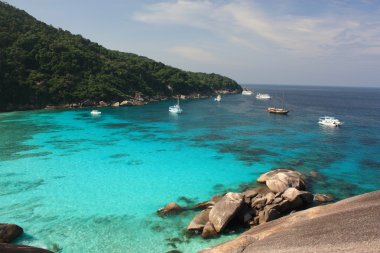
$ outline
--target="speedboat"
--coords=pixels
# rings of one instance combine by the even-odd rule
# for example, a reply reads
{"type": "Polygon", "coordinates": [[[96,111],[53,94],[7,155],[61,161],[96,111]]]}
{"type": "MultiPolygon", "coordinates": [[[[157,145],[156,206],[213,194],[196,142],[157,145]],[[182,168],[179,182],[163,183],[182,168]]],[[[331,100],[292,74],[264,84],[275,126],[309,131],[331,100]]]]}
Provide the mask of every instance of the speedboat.
{"type": "Polygon", "coordinates": [[[97,110],[93,110],[89,113],[92,115],[100,115],[101,113],[101,112],[97,110]]]}
{"type": "Polygon", "coordinates": [[[268,106],[267,110],[269,113],[280,114],[286,115],[286,114],[290,111],[283,108],[269,107],[268,106]]]}
{"type": "Polygon", "coordinates": [[[265,93],[261,94],[263,93],[259,93],[256,95],[256,99],[267,100],[267,99],[271,99],[271,96],[268,94],[263,94],[265,93]]]}
{"type": "Polygon", "coordinates": [[[218,102],[220,102],[222,98],[220,94],[218,95],[217,96],[214,100],[218,102]]]}
{"type": "Polygon", "coordinates": [[[325,117],[320,117],[318,123],[321,125],[329,126],[334,127],[338,127],[344,124],[342,123],[344,122],[341,122],[337,119],[333,117],[327,116],[323,116],[325,117]]]}
{"type": "Polygon", "coordinates": [[[173,113],[177,113],[178,114],[182,113],[182,110],[179,104],[179,98],[177,98],[177,104],[173,105],[174,106],[169,106],[169,112],[173,113]]]}
{"type": "Polygon", "coordinates": [[[252,95],[253,93],[253,91],[252,91],[247,88],[243,88],[242,95],[252,95]]]}

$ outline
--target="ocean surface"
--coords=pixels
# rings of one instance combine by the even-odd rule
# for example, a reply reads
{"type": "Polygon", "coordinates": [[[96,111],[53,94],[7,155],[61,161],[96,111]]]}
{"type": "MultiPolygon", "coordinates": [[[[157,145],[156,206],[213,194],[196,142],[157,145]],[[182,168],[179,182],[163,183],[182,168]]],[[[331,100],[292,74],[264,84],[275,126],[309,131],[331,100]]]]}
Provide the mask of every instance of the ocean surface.
{"type": "Polygon", "coordinates": [[[380,89],[252,85],[256,92],[266,92],[278,99],[267,101],[256,100],[255,96],[225,95],[219,103],[212,98],[182,101],[183,115],[169,114],[168,109],[175,101],[158,102],[138,107],[99,108],[103,115],[97,117],[91,116],[90,109],[46,110],[0,113],[0,222],[16,223],[24,228],[25,233],[16,243],[43,247],[64,253],[79,252],[166,252],[172,250],[191,252],[234,238],[237,234],[226,235],[210,240],[186,236],[185,228],[196,213],[191,211],[165,218],[157,217],[156,210],[171,201],[187,206],[210,199],[211,196],[229,191],[239,191],[249,186],[257,186],[255,180],[260,174],[277,167],[291,167],[307,174],[311,171],[319,172],[322,177],[311,181],[311,191],[315,193],[331,193],[338,199],[380,189],[380,89]],[[345,123],[341,128],[322,127],[317,124],[318,118],[325,115],[336,117],[345,123]],[[290,111],[288,116],[268,114],[265,110],[268,106],[284,103],[290,111]]]}

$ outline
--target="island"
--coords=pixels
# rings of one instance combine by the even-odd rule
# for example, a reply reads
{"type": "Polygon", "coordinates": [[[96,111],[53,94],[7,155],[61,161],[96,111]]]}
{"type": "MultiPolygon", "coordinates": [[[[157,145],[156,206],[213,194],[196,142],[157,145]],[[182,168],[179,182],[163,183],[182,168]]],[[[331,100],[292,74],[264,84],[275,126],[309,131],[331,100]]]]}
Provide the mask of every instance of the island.
{"type": "Polygon", "coordinates": [[[204,97],[219,93],[232,93],[241,92],[242,88],[233,80],[227,77],[216,74],[197,73],[181,70],[133,53],[126,53],[108,49],[79,35],[75,35],[62,29],[58,29],[39,21],[24,11],[18,9],[4,2],[0,2],[0,111],[7,111],[43,108],[47,106],[74,107],[117,105],[141,105],[151,101],[162,100],[179,96],[188,97],[204,97]]]}

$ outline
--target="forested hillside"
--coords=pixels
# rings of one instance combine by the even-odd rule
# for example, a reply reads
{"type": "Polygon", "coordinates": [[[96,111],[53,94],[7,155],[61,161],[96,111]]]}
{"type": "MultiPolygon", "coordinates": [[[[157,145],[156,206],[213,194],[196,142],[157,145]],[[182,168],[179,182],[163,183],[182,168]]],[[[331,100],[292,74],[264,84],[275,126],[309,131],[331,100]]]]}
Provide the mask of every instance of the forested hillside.
{"type": "Polygon", "coordinates": [[[240,90],[241,88],[237,83],[229,78],[215,74],[209,74],[188,72],[177,69],[138,55],[109,50],[78,35],[74,35],[67,31],[55,28],[37,20],[25,12],[0,1],[0,111],[7,110],[23,105],[32,105],[36,107],[41,107],[49,104],[54,105],[73,103],[79,103],[86,100],[97,101],[121,101],[129,96],[133,96],[135,92],[140,92],[146,96],[172,96],[178,94],[188,94],[193,93],[210,94],[217,90],[240,90]]]}

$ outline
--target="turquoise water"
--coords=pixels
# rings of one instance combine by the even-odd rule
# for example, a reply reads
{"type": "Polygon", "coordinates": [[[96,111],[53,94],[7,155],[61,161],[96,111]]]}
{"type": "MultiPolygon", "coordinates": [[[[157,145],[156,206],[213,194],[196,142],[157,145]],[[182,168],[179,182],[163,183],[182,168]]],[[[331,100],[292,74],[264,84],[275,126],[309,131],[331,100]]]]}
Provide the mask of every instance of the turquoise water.
{"type": "Polygon", "coordinates": [[[175,249],[185,252],[193,252],[232,238],[237,235],[224,236],[213,240],[203,240],[197,237],[187,237],[183,231],[196,213],[189,211],[175,217],[160,218],[155,214],[156,210],[172,200],[184,206],[209,199],[213,195],[232,190],[238,191],[247,185],[255,185],[254,180],[262,173],[274,167],[292,167],[305,173],[316,171],[322,174],[322,180],[311,181],[312,192],[332,193],[339,199],[374,190],[380,189],[380,114],[379,89],[332,88],[279,86],[252,86],[258,91],[285,98],[286,105],[291,111],[288,116],[270,115],[264,109],[274,101],[258,101],[252,96],[233,95],[225,96],[219,104],[212,99],[190,100],[181,102],[184,111],[183,115],[170,115],[167,109],[174,101],[159,102],[140,107],[100,108],[103,114],[99,117],[90,116],[89,109],[1,113],[0,121],[0,221],[16,223],[22,226],[26,232],[17,242],[51,249],[60,248],[60,252],[165,252],[175,249]],[[346,123],[343,127],[334,129],[321,127],[316,123],[319,117],[324,115],[335,116],[346,123]]]}

